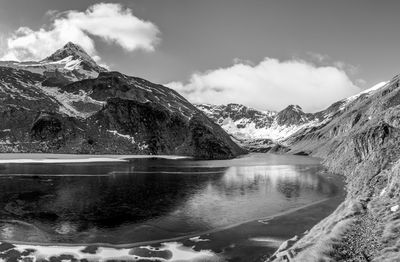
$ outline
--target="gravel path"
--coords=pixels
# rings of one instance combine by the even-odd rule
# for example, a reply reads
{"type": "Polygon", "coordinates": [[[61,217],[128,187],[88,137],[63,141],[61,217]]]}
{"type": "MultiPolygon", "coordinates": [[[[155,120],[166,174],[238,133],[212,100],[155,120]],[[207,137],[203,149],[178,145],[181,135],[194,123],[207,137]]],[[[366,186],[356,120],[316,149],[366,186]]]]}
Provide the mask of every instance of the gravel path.
{"type": "Polygon", "coordinates": [[[335,247],[336,251],[334,257],[335,261],[342,262],[366,262],[371,261],[375,257],[377,252],[382,248],[380,242],[378,238],[381,234],[379,225],[381,223],[368,212],[360,216],[350,231],[349,230],[343,238],[342,242],[335,247]]]}

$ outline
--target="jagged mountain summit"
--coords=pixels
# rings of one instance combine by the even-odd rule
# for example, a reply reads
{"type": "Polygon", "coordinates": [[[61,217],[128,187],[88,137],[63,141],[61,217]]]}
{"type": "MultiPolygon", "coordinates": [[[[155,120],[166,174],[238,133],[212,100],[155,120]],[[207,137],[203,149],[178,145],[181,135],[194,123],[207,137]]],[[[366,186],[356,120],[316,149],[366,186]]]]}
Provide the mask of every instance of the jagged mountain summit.
{"type": "Polygon", "coordinates": [[[84,153],[101,154],[105,153],[128,154],[169,154],[184,155],[210,159],[233,157],[246,152],[229,138],[229,136],[221,127],[214,123],[204,114],[175,91],[164,86],[152,83],[143,79],[129,76],[116,72],[110,72],[101,67],[80,47],[72,43],[68,43],[62,48],[40,62],[1,62],[0,70],[0,152],[41,152],[64,153],[84,153]]]}
{"type": "Polygon", "coordinates": [[[281,126],[300,126],[311,121],[315,119],[315,116],[312,114],[308,114],[304,113],[303,109],[298,105],[289,105],[284,109],[277,114],[276,117],[276,123],[281,126]]]}
{"type": "Polygon", "coordinates": [[[84,79],[97,77],[100,72],[106,72],[107,70],[96,63],[86,52],[82,47],[76,44],[69,42],[50,56],[40,61],[19,62],[17,61],[0,61],[0,66],[9,67],[28,71],[42,75],[48,79],[48,83],[54,85],[62,85],[84,79]]]}
{"type": "Polygon", "coordinates": [[[98,76],[94,74],[107,71],[106,69],[100,66],[93,60],[91,56],[88,55],[84,49],[80,46],[69,41],[64,47],[58,50],[50,56],[46,58],[41,61],[43,63],[48,63],[61,61],[65,61],[66,63],[64,67],[65,69],[74,70],[78,70],[80,69],[85,71],[88,73],[84,74],[87,78],[94,78],[92,76],[98,76]]]}
{"type": "Polygon", "coordinates": [[[276,141],[280,141],[286,138],[306,125],[312,123],[317,118],[312,114],[307,114],[302,111],[301,107],[293,105],[291,105],[279,112],[269,111],[262,111],[237,104],[219,105],[200,104],[196,106],[205,113],[229,133],[238,139],[270,139],[276,141]]]}
{"type": "Polygon", "coordinates": [[[237,104],[219,105],[200,104],[196,106],[232,136],[235,141],[243,147],[251,151],[260,152],[266,152],[281,147],[281,143],[290,136],[305,127],[314,125],[319,121],[318,117],[312,114],[304,113],[300,106],[294,105],[290,105],[280,112],[270,111],[262,111],[237,104]]]}

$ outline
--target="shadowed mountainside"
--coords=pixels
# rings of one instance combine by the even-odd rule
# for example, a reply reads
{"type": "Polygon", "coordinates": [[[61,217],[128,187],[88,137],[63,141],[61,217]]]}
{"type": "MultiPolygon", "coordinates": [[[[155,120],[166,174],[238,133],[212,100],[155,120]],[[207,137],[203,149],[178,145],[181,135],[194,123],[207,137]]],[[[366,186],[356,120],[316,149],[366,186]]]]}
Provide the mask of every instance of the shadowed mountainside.
{"type": "Polygon", "coordinates": [[[179,94],[171,89],[139,78],[127,76],[117,72],[109,72],[96,64],[94,60],[79,46],[69,43],[41,62],[0,62],[0,152],[39,152],[62,153],[119,154],[170,154],[191,156],[210,159],[230,158],[245,153],[221,128],[179,94]]]}

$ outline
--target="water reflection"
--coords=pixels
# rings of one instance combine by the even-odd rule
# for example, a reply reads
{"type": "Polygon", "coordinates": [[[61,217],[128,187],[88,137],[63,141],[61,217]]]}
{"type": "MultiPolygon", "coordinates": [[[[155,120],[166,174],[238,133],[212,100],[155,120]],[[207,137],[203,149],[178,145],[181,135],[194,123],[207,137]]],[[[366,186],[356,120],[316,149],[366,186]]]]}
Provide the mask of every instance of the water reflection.
{"type": "Polygon", "coordinates": [[[47,242],[93,242],[126,243],[172,237],[226,226],[271,215],[334,195],[336,188],[319,174],[322,170],[320,165],[313,163],[290,165],[265,165],[266,159],[250,155],[246,166],[241,166],[234,163],[230,166],[213,165],[214,161],[203,162],[203,166],[197,162],[162,160],[136,160],[130,163],[55,165],[7,165],[1,170],[0,185],[0,216],[3,221],[0,225],[0,239],[47,242]]]}

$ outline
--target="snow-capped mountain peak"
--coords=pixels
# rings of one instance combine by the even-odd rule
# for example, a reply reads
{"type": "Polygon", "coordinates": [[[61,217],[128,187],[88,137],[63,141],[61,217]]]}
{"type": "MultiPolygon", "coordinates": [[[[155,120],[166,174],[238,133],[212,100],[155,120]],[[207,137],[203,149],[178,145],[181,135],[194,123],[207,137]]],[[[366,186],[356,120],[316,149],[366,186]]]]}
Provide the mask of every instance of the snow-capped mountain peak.
{"type": "Polygon", "coordinates": [[[42,60],[40,63],[45,64],[63,64],[65,69],[70,71],[74,70],[87,71],[83,74],[89,76],[88,78],[97,77],[98,73],[108,71],[104,68],[99,66],[95,61],[80,45],[72,43],[73,42],[69,42],[48,57],[42,60]]]}
{"type": "Polygon", "coordinates": [[[74,70],[79,66],[83,69],[87,71],[103,72],[107,70],[101,67],[100,67],[90,55],[79,45],[75,44],[71,42],[69,42],[48,57],[41,61],[42,64],[61,63],[66,63],[65,69],[74,70]]]}
{"type": "Polygon", "coordinates": [[[253,138],[260,139],[265,139],[280,140],[296,131],[305,124],[309,123],[313,119],[310,114],[307,114],[303,112],[300,106],[292,105],[277,113],[274,111],[262,111],[238,104],[216,105],[202,104],[196,106],[201,110],[229,133],[239,139],[249,139],[253,138]]]}
{"type": "Polygon", "coordinates": [[[72,43],[73,42],[69,42],[66,44],[61,48],[57,50],[51,55],[41,61],[58,61],[66,58],[72,55],[73,59],[79,59],[89,61],[95,63],[95,62],[80,45],[72,43]]]}
{"type": "Polygon", "coordinates": [[[56,84],[55,82],[64,84],[69,82],[73,82],[79,80],[91,78],[96,78],[100,72],[108,71],[96,63],[93,58],[89,56],[85,50],[80,46],[71,42],[69,42],[51,55],[40,61],[19,62],[15,61],[0,61],[0,66],[8,67],[25,70],[34,73],[46,76],[47,78],[51,79],[52,85],[56,84]]]}

